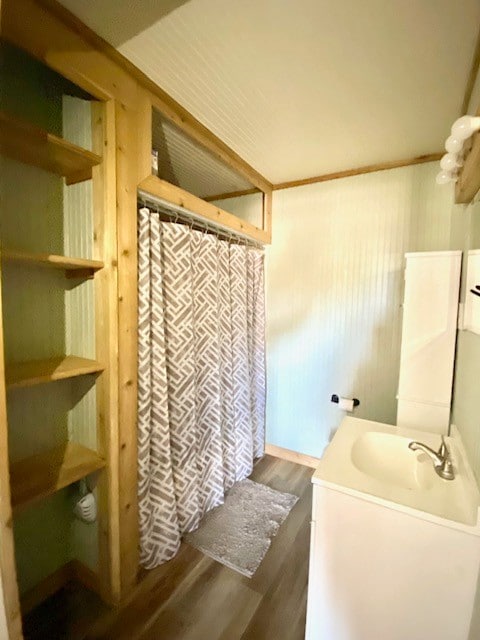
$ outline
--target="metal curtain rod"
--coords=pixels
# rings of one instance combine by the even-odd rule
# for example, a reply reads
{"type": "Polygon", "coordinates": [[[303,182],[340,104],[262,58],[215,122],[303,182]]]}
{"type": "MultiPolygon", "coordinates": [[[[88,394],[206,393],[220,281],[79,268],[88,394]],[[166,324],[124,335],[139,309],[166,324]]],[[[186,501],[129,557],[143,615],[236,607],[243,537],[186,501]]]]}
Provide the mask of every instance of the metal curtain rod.
{"type": "Polygon", "coordinates": [[[235,231],[220,223],[206,220],[199,215],[192,212],[180,206],[171,203],[163,199],[154,196],[142,190],[138,190],[138,202],[147,207],[150,205],[155,211],[161,212],[189,224],[193,222],[195,226],[206,230],[211,231],[230,239],[235,240],[240,243],[246,243],[255,247],[263,249],[264,245],[260,242],[252,239],[247,235],[237,231],[235,231]]]}

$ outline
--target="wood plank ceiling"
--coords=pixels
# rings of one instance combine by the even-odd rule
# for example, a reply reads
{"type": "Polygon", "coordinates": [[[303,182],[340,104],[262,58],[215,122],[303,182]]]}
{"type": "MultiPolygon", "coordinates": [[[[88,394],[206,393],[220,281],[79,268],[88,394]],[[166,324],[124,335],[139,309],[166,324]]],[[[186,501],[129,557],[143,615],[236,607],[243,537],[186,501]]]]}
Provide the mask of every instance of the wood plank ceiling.
{"type": "Polygon", "coordinates": [[[61,0],[64,5],[115,47],[270,181],[277,183],[441,151],[452,121],[460,114],[480,21],[480,3],[476,0],[388,0],[335,0],[241,0],[166,0],[154,3],[149,0],[61,0]]]}

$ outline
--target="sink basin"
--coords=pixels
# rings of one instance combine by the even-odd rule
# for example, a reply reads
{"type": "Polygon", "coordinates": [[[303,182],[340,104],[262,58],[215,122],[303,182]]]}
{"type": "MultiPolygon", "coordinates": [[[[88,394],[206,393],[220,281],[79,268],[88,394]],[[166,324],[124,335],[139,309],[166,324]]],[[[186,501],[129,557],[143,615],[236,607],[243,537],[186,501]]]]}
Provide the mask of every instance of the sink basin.
{"type": "Polygon", "coordinates": [[[479,512],[480,496],[475,478],[469,464],[458,430],[452,427],[453,436],[445,439],[450,450],[456,478],[452,481],[444,480],[436,474],[432,460],[423,452],[410,450],[407,445],[412,441],[420,441],[436,451],[440,446],[440,436],[429,432],[399,427],[351,417],[345,417],[323,455],[311,481],[345,493],[349,493],[419,517],[449,526],[480,530],[479,512]]]}
{"type": "Polygon", "coordinates": [[[419,489],[429,489],[432,485],[434,472],[432,462],[426,454],[413,452],[408,447],[411,439],[398,435],[372,431],[368,431],[357,438],[353,444],[351,452],[352,462],[358,470],[378,480],[394,486],[410,490],[419,489]]]}

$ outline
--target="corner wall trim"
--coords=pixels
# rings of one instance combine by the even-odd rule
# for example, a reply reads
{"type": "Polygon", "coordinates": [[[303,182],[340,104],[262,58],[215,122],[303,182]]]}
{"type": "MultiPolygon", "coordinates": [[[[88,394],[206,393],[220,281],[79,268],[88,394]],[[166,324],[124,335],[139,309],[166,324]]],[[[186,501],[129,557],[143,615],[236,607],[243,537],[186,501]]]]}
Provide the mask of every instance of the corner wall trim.
{"type": "Polygon", "coordinates": [[[292,462],[313,468],[316,468],[320,462],[320,458],[315,457],[267,443],[265,447],[265,453],[272,456],[292,462]]]}

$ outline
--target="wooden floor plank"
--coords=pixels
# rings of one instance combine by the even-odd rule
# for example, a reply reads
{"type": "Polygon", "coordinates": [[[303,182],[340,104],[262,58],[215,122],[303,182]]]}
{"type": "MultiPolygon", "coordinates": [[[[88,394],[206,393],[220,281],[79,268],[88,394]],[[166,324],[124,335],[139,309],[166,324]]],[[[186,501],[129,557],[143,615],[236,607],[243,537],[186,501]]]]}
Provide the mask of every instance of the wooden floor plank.
{"type": "MultiPolygon", "coordinates": [[[[298,495],[299,499],[280,529],[256,574],[250,579],[205,556],[197,550],[183,544],[175,559],[152,571],[145,572],[144,578],[120,610],[103,612],[92,622],[92,611],[85,611],[83,615],[90,621],[82,640],[298,640],[304,638],[311,508],[311,468],[266,455],[255,466],[252,479],[276,489],[298,495]]],[[[85,629],[85,624],[77,623],[74,627],[85,629]]],[[[54,635],[48,640],[57,640],[54,635]]]]}
{"type": "Polygon", "coordinates": [[[303,640],[305,633],[305,610],[307,586],[309,548],[307,543],[310,529],[309,518],[303,518],[301,526],[277,574],[276,578],[267,590],[248,627],[242,636],[240,640],[303,640]]]}
{"type": "Polygon", "coordinates": [[[241,582],[233,571],[210,559],[204,571],[198,575],[194,583],[173,597],[162,610],[161,614],[153,627],[142,636],[142,640],[154,640],[160,637],[165,640],[174,640],[178,638],[185,640],[197,640],[202,637],[211,640],[219,640],[224,637],[233,638],[240,638],[261,601],[262,596],[241,582]],[[181,636],[176,628],[172,628],[164,623],[172,618],[180,622],[181,636]],[[236,635],[231,635],[234,628],[236,635]]]}

